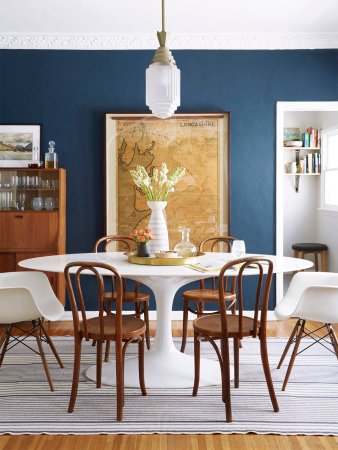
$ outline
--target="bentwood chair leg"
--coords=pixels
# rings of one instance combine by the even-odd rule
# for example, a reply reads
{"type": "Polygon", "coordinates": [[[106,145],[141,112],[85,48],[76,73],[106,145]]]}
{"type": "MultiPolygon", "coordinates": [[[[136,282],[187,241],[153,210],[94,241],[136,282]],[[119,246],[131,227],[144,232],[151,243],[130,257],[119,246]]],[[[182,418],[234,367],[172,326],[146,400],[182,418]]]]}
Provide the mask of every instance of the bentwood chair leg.
{"type": "Polygon", "coordinates": [[[233,339],[234,349],[234,384],[235,388],[238,388],[239,386],[239,346],[240,342],[239,338],[235,338],[233,339]]]}
{"type": "Polygon", "coordinates": [[[332,324],[326,324],[326,327],[328,331],[333,348],[335,352],[337,359],[338,357],[338,341],[335,333],[331,325],[332,324]]]}
{"type": "Polygon", "coordinates": [[[75,340],[74,349],[74,358],[73,377],[71,393],[68,409],[68,412],[71,413],[74,411],[75,403],[77,396],[78,387],[80,371],[81,357],[82,338],[80,339],[76,338],[75,340]]]}
{"type": "Polygon", "coordinates": [[[106,343],[105,352],[105,356],[104,360],[106,363],[109,362],[110,348],[110,340],[107,340],[106,343]]]}
{"type": "Polygon", "coordinates": [[[298,328],[297,335],[293,351],[288,367],[285,377],[282,389],[283,392],[285,389],[293,367],[294,361],[296,357],[300,343],[304,331],[305,325],[306,320],[301,320],[298,328]]]}
{"type": "Polygon", "coordinates": [[[183,311],[183,323],[182,338],[182,342],[180,351],[183,353],[185,352],[187,338],[188,318],[188,311],[189,313],[188,306],[188,301],[184,300],[183,311]]]}
{"type": "Polygon", "coordinates": [[[266,336],[260,336],[260,347],[261,359],[265,377],[272,405],[275,412],[279,412],[279,407],[272,380],[268,356],[266,336]]]}
{"type": "Polygon", "coordinates": [[[1,366],[6,352],[10,337],[11,329],[12,328],[11,325],[8,325],[5,330],[5,336],[2,350],[0,358],[0,368],[1,366]]]}
{"type": "Polygon", "coordinates": [[[50,347],[53,352],[55,357],[58,362],[58,363],[61,368],[64,368],[64,366],[60,357],[49,335],[44,325],[42,320],[40,320],[40,325],[47,341],[50,347]]]}
{"type": "Polygon", "coordinates": [[[147,302],[143,302],[144,319],[146,326],[146,331],[145,333],[146,337],[146,344],[147,350],[150,350],[150,336],[149,317],[149,311],[148,302],[146,301],[147,302]]]}
{"type": "Polygon", "coordinates": [[[97,342],[97,352],[96,371],[96,386],[97,388],[101,388],[102,368],[102,344],[103,344],[101,339],[98,339],[97,342]]]}
{"type": "Polygon", "coordinates": [[[43,365],[46,375],[51,391],[54,391],[54,389],[49,370],[46,358],[43,349],[41,341],[41,338],[38,332],[39,328],[33,320],[34,331],[33,332],[36,339],[40,355],[43,365]]]}
{"type": "Polygon", "coordinates": [[[225,408],[226,420],[228,422],[232,422],[232,414],[231,397],[230,374],[230,361],[229,350],[228,339],[223,342],[223,338],[221,341],[222,363],[222,383],[224,391],[225,408]]]}
{"type": "Polygon", "coordinates": [[[123,392],[124,388],[123,383],[123,359],[122,344],[117,341],[116,344],[116,383],[117,405],[117,421],[122,421],[123,417],[123,411],[124,397],[123,392]]]}
{"type": "Polygon", "coordinates": [[[300,324],[300,319],[298,319],[286,345],[282,355],[278,364],[277,369],[280,369],[285,358],[291,345],[292,344],[298,328],[300,324]]]}
{"type": "Polygon", "coordinates": [[[192,395],[197,396],[199,386],[200,374],[200,342],[198,338],[198,335],[196,331],[194,331],[194,383],[192,395]]]}
{"type": "Polygon", "coordinates": [[[138,344],[139,356],[138,354],[139,362],[139,380],[141,391],[143,396],[147,395],[147,394],[144,377],[144,335],[142,335],[141,339],[140,339],[138,344]]]}

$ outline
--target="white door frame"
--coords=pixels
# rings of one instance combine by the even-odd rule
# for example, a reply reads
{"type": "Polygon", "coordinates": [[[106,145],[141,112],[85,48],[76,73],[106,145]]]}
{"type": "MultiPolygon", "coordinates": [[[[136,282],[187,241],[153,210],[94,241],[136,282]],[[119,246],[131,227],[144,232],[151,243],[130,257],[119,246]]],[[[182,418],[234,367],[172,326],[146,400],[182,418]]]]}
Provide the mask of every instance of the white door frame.
{"type": "MultiPolygon", "coordinates": [[[[289,112],[301,111],[308,112],[314,111],[333,112],[338,112],[338,101],[303,101],[299,102],[297,101],[287,102],[281,101],[276,103],[276,252],[277,256],[283,256],[283,227],[284,209],[283,186],[284,162],[283,145],[284,123],[284,113],[289,112]]],[[[283,273],[276,275],[276,305],[283,299],[283,273]]]]}

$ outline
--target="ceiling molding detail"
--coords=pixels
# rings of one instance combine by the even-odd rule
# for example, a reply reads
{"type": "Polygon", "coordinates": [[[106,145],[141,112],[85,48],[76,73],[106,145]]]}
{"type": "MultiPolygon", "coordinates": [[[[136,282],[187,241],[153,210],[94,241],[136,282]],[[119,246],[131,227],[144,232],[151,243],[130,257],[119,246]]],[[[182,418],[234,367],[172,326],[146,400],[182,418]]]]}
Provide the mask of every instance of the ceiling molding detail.
{"type": "MultiPolygon", "coordinates": [[[[177,34],[169,35],[169,44],[170,49],[221,50],[265,50],[302,49],[338,49],[338,33],[239,33],[217,34],[177,34]]],[[[155,33],[143,34],[112,34],[106,35],[84,34],[79,35],[65,34],[0,34],[0,49],[46,49],[55,50],[59,49],[70,50],[130,50],[155,49],[158,45],[155,33]]]]}

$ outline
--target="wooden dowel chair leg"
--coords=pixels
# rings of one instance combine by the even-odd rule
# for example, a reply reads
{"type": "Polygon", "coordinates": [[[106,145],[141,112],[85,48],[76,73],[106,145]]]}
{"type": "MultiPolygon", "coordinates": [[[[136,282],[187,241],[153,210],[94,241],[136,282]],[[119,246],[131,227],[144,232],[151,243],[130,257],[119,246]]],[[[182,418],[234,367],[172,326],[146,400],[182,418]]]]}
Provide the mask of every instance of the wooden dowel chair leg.
{"type": "Polygon", "coordinates": [[[1,364],[2,365],[7,348],[9,342],[11,330],[11,325],[8,325],[5,330],[5,336],[4,341],[0,358],[0,366],[1,368],[1,364]]]}
{"type": "Polygon", "coordinates": [[[42,320],[40,320],[40,325],[42,329],[44,335],[54,355],[57,360],[60,367],[63,368],[64,368],[64,366],[60,357],[49,335],[44,325],[42,320]]]}
{"type": "Polygon", "coordinates": [[[33,333],[36,339],[40,355],[43,365],[46,375],[51,391],[54,391],[54,387],[51,378],[48,365],[43,349],[39,332],[37,331],[41,328],[38,326],[33,322],[34,329],[33,333]]]}
{"type": "Polygon", "coordinates": [[[291,345],[292,344],[298,328],[300,325],[300,320],[299,318],[295,325],[295,327],[294,327],[287,343],[285,347],[282,355],[278,364],[277,369],[280,369],[285,358],[291,345]]]}
{"type": "Polygon", "coordinates": [[[327,329],[330,337],[331,342],[337,358],[338,358],[338,342],[337,337],[331,325],[332,324],[326,324],[327,329]]]}
{"type": "Polygon", "coordinates": [[[298,328],[297,336],[296,339],[293,351],[288,367],[283,384],[282,391],[284,391],[288,382],[293,366],[298,350],[300,343],[304,330],[306,321],[304,320],[300,320],[300,325],[298,328]]]}

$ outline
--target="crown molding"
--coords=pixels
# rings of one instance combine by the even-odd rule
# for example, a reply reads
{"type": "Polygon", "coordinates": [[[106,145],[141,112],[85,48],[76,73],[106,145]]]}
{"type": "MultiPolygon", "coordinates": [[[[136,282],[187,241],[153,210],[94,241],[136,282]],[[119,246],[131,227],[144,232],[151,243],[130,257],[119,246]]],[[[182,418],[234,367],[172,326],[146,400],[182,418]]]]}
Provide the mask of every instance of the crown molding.
{"type": "MultiPolygon", "coordinates": [[[[219,50],[265,50],[302,49],[338,49],[338,32],[330,33],[238,33],[216,34],[183,34],[175,33],[169,39],[169,44],[170,49],[219,50]]],[[[80,50],[140,50],[149,49],[154,50],[158,45],[155,33],[143,34],[133,34],[129,33],[121,34],[60,34],[0,33],[0,49],[19,49],[80,50]]]]}

